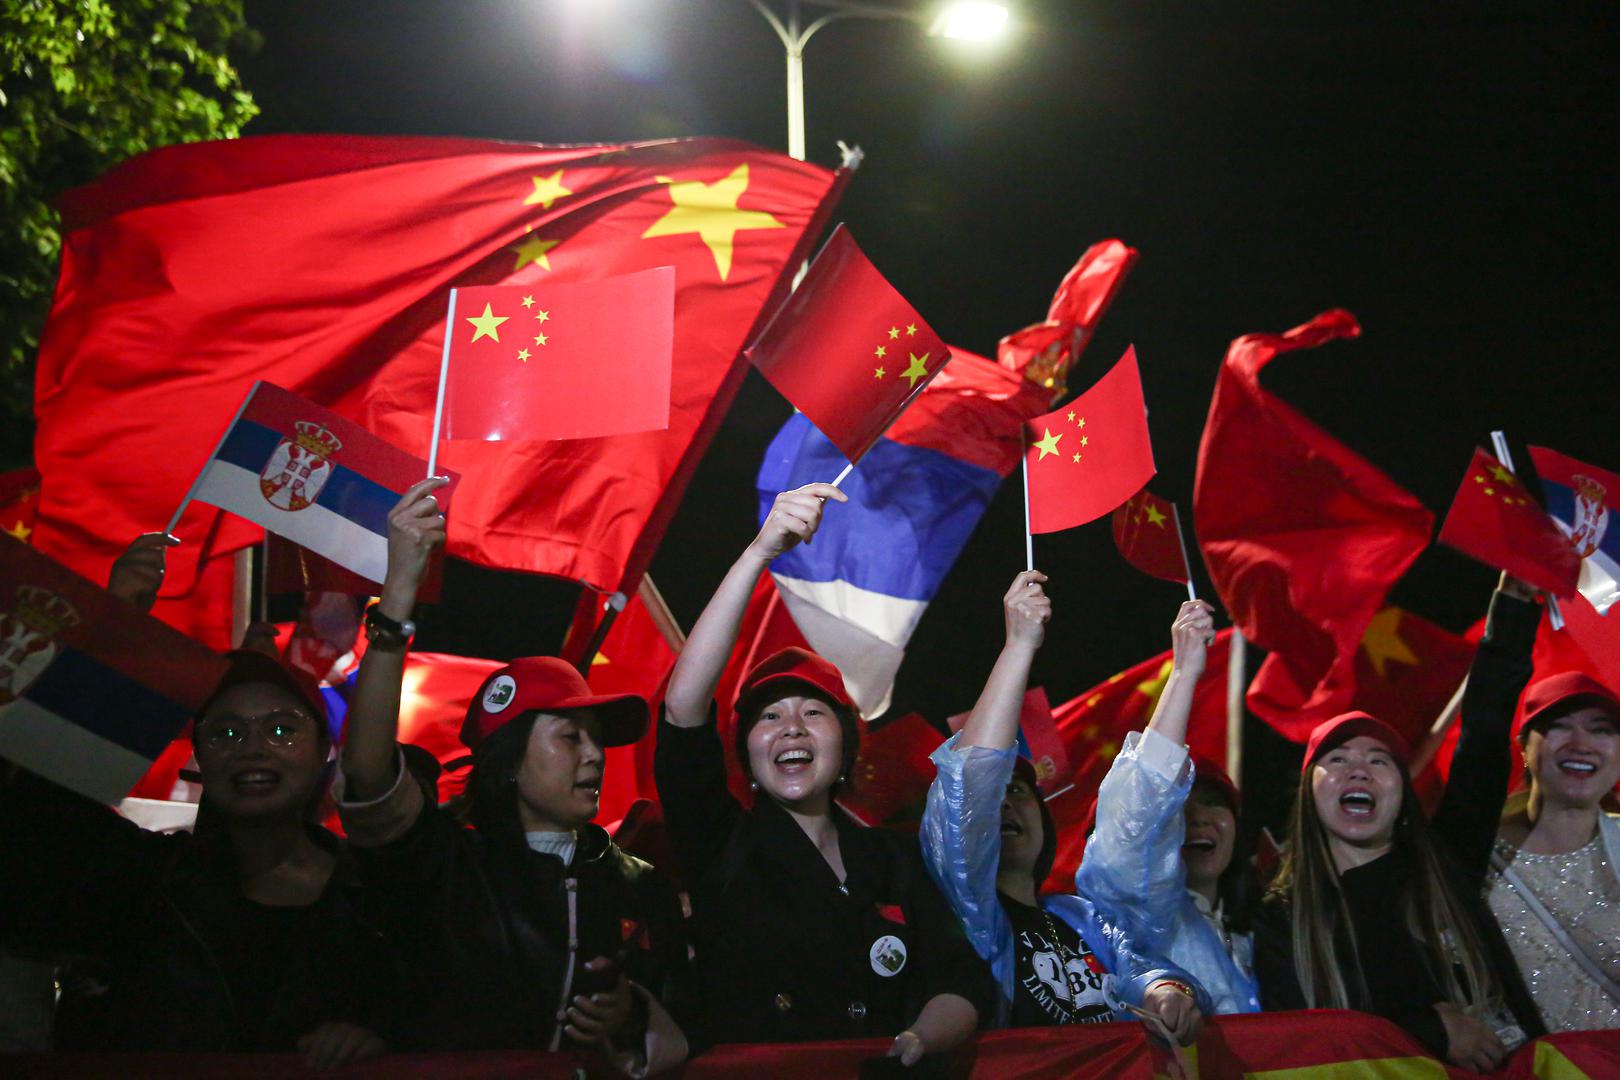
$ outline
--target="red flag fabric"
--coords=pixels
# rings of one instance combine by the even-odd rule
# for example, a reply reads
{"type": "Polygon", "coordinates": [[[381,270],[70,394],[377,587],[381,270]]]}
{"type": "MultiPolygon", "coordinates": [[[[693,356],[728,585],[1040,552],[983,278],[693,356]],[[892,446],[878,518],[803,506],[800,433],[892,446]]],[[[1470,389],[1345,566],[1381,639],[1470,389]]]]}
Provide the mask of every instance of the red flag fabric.
{"type": "Polygon", "coordinates": [[[851,461],[857,461],[895,420],[911,397],[945,365],[951,352],[929,326],[869,261],[843,226],[839,227],[815,260],[805,278],[749,351],[758,370],[851,461]]]}
{"type": "Polygon", "coordinates": [[[1053,296],[1046,319],[1001,338],[996,357],[1003,366],[1026,372],[1026,377],[1046,389],[1054,400],[1066,393],[1066,376],[1138,258],[1138,252],[1115,238],[1092,244],[1065,276],[1053,296]]]}
{"type": "Polygon", "coordinates": [[[30,544],[37,513],[40,478],[38,471],[31,468],[25,468],[0,474],[0,533],[30,544]]]}
{"type": "Polygon", "coordinates": [[[1548,512],[1558,528],[1567,534],[1581,559],[1578,590],[1600,615],[1607,615],[1612,605],[1620,600],[1620,528],[1609,527],[1618,523],[1611,513],[1611,506],[1620,495],[1620,476],[1544,447],[1529,447],[1548,512]]]}
{"type": "Polygon", "coordinates": [[[893,825],[918,819],[936,770],[928,757],[943,741],[943,736],[918,713],[909,714],[870,729],[863,739],[849,784],[837,796],[838,804],[868,826],[893,825]]]}
{"type": "MultiPolygon", "coordinates": [[[[448,552],[485,565],[552,574],[615,589],[645,566],[702,451],[746,372],[738,352],[810,243],[842,175],[736,141],[708,139],[558,148],[459,139],[277,136],[170,147],[139,156],[63,199],[64,245],[60,283],[42,342],[36,387],[37,465],[45,478],[37,543],[98,581],[130,537],[162,526],[182,496],[196,462],[255,378],[271,380],[365,425],[387,441],[426,458],[441,357],[446,289],[456,286],[580,281],[666,266],[676,268],[675,333],[668,430],[590,440],[447,443],[440,461],[477,481],[458,497],[448,552]]],[[[176,530],[187,543],[170,552],[165,596],[189,592],[198,557],[254,543],[258,528],[231,520],[212,533],[218,513],[198,506],[176,530]]]]}
{"type": "Polygon", "coordinates": [[[1185,584],[1188,576],[1178,514],[1174,504],[1153,494],[1144,488],[1114,512],[1112,520],[1114,541],[1122,557],[1133,566],[1150,576],[1185,584]]]}
{"type": "Polygon", "coordinates": [[[1283,334],[1252,334],[1233,341],[1219,374],[1200,449],[1194,499],[1197,538],[1221,602],[1246,638],[1270,652],[1247,693],[1248,708],[1289,738],[1303,742],[1316,723],[1347,708],[1354,689],[1355,649],[1390,588],[1428,544],[1433,518],[1416,499],[1368,462],[1260,385],[1260,372],[1279,355],[1359,336],[1360,329],[1350,312],[1333,309],[1283,334]]]}
{"type": "MultiPolygon", "coordinates": [[[[497,661],[426,652],[412,652],[407,658],[402,682],[399,721],[399,740],[427,749],[443,765],[466,758],[469,752],[459,739],[459,732],[469,703],[485,678],[502,664],[497,661]]],[[[459,769],[441,773],[439,780],[440,800],[446,801],[460,794],[466,783],[466,770],[459,769]]]]}
{"type": "MultiPolygon", "coordinates": [[[[635,693],[647,698],[656,717],[668,677],[677,655],[639,595],[634,595],[614,621],[587,674],[587,682],[596,693],[635,693]]],[[[637,800],[658,800],[652,767],[658,725],[654,724],[643,738],[635,744],[607,749],[597,822],[613,831],[637,800]]]]}
{"type": "Polygon", "coordinates": [[[1131,347],[1097,383],[1058,410],[1030,420],[1025,427],[1030,530],[1035,533],[1053,532],[1081,525],[1109,513],[1143,488],[1155,470],[1135,349],[1131,347]]]}
{"type": "MultiPolygon", "coordinates": [[[[1018,748],[1020,755],[1029,758],[1034,767],[1040,791],[1048,798],[1072,785],[1074,770],[1063,737],[1057,728],[1050,702],[1043,686],[1028,689],[1021,703],[1018,724],[1018,748]]],[[[959,732],[972,713],[964,712],[947,718],[947,726],[952,733],[959,732]]]]}
{"type": "Polygon", "coordinates": [[[456,440],[536,440],[589,438],[668,428],[675,273],[673,267],[658,268],[589,282],[463,287],[455,290],[443,437],[456,440]]]}
{"type": "Polygon", "coordinates": [[[1388,605],[1371,619],[1355,655],[1356,684],[1352,705],[1388,723],[1414,747],[1419,746],[1465,677],[1474,656],[1475,644],[1401,608],[1388,605]]]}
{"type": "Polygon", "coordinates": [[[1439,541],[1493,568],[1502,569],[1533,586],[1563,596],[1573,595],[1580,572],[1581,555],[1509,469],[1477,447],[1440,532],[1439,541]]]}

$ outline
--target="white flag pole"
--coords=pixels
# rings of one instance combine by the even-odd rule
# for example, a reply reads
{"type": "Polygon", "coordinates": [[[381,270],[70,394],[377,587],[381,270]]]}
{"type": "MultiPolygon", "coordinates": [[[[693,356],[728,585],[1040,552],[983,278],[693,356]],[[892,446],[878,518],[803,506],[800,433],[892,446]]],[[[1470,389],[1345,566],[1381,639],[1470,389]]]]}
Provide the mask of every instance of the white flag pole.
{"type": "Polygon", "coordinates": [[[194,498],[201,481],[209,466],[218,455],[224,443],[234,429],[241,416],[253,398],[262,381],[255,382],[217,442],[214,451],[210,454],[203,467],[198,473],[179,506],[175,511],[164,530],[165,534],[172,535],[186,509],[194,498]]]}
{"type": "MultiPolygon", "coordinates": [[[[1516,472],[1504,431],[1491,431],[1493,448],[1499,461],[1511,472],[1516,472]]],[[[1557,598],[1549,592],[1545,594],[1550,627],[1555,631],[1564,630],[1565,624],[1557,598]]]]}
{"type": "Polygon", "coordinates": [[[435,475],[437,464],[437,457],[441,432],[448,368],[454,328],[454,320],[457,303],[457,289],[452,288],[449,295],[444,342],[442,353],[437,395],[432,430],[427,474],[430,478],[435,475]]]}
{"type": "Polygon", "coordinates": [[[1189,600],[1198,600],[1190,567],[1190,562],[1181,523],[1179,517],[1179,510],[1176,503],[1172,502],[1172,513],[1185,572],[1187,576],[1186,584],[1189,600]]]}
{"type": "Polygon", "coordinates": [[[1241,631],[1234,626],[1230,637],[1227,678],[1226,708],[1227,714],[1226,770],[1235,787],[1242,789],[1242,756],[1245,713],[1244,702],[1246,690],[1246,641],[1241,631]]]}
{"type": "Polygon", "coordinates": [[[1026,570],[1030,571],[1034,570],[1032,533],[1030,519],[1029,487],[1027,449],[1027,435],[1021,432],[1022,460],[1022,471],[1024,502],[1024,521],[1026,564],[1026,570]]]}

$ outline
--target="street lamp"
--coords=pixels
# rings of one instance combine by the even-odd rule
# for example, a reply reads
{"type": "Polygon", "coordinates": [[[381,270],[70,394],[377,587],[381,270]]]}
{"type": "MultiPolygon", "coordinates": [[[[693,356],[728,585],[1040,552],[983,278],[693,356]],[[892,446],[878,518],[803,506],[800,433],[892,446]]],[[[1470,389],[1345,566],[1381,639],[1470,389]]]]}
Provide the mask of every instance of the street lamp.
{"type": "Polygon", "coordinates": [[[920,9],[908,9],[880,3],[847,2],[843,0],[806,0],[816,8],[830,9],[806,25],[801,21],[801,0],[787,0],[785,15],[779,15],[762,0],[748,0],[776,31],[787,53],[788,152],[794,159],[805,160],[803,51],[810,38],[825,25],[842,19],[857,18],[913,22],[925,27],[930,35],[958,39],[986,40],[997,37],[1004,29],[1009,15],[1005,6],[980,0],[957,0],[920,9]]]}

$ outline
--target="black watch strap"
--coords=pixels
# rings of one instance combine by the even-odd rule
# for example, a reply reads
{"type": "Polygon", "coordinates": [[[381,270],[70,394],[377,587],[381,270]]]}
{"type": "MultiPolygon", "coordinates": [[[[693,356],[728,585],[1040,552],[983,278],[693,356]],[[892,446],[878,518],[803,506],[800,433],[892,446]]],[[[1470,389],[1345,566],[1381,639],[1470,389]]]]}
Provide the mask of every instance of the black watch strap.
{"type": "Polygon", "coordinates": [[[414,635],[415,627],[413,622],[396,620],[382,613],[379,605],[373,604],[367,610],[365,618],[365,628],[368,641],[373,647],[387,648],[401,648],[407,645],[414,635]]]}

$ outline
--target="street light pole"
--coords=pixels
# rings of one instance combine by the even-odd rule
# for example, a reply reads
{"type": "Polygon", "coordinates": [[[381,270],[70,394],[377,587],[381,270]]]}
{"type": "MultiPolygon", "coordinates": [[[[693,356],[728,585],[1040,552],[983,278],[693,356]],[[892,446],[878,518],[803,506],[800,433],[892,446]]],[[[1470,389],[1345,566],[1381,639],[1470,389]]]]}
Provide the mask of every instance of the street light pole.
{"type": "Polygon", "coordinates": [[[845,4],[829,5],[835,8],[806,25],[802,25],[800,0],[788,0],[785,16],[780,16],[761,0],[748,1],[766,19],[780,39],[786,52],[787,72],[788,152],[795,160],[805,160],[805,133],[803,59],[804,48],[813,35],[825,26],[840,19],[858,17],[914,20],[915,16],[908,12],[865,4],[845,4]]]}

